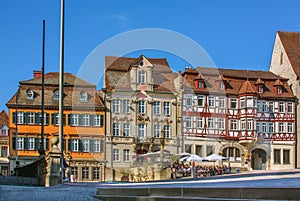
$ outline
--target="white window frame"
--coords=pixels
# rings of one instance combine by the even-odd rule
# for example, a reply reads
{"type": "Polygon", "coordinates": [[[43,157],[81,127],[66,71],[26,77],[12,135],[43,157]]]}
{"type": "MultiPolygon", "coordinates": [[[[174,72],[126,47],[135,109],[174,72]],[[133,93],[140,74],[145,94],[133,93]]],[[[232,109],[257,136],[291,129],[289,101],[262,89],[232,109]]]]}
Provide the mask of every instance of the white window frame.
{"type": "Polygon", "coordinates": [[[185,121],[185,127],[188,128],[192,128],[193,126],[193,118],[190,116],[186,116],[185,121]]]}
{"type": "Polygon", "coordinates": [[[218,129],[223,130],[225,130],[225,118],[218,118],[218,129]]]}
{"type": "Polygon", "coordinates": [[[288,102],[287,105],[287,111],[289,114],[294,113],[293,104],[292,102],[288,102]]]}
{"type": "Polygon", "coordinates": [[[146,135],[145,126],[145,124],[138,124],[138,128],[137,126],[138,132],[137,131],[138,134],[138,139],[145,139],[146,135]]]}
{"type": "Polygon", "coordinates": [[[72,139],[71,141],[72,151],[74,152],[78,152],[79,150],[79,139],[72,139]]]}
{"type": "Polygon", "coordinates": [[[138,113],[141,114],[145,114],[146,112],[146,105],[145,100],[139,100],[138,103],[138,113]]]}
{"type": "Polygon", "coordinates": [[[267,133],[268,132],[267,127],[267,123],[266,122],[262,122],[261,125],[261,132],[263,133],[267,133]]]}
{"type": "Polygon", "coordinates": [[[238,99],[236,98],[230,98],[230,109],[237,109],[238,107],[238,99]],[[235,105],[235,107],[231,107],[233,106],[234,103],[235,105]]]}
{"type": "Polygon", "coordinates": [[[130,137],[130,123],[123,123],[123,137],[130,137]]]}
{"type": "Polygon", "coordinates": [[[215,106],[215,96],[208,96],[208,105],[210,108],[214,108],[215,106]]]}
{"type": "Polygon", "coordinates": [[[252,119],[247,118],[249,119],[246,120],[247,124],[247,130],[250,131],[253,129],[253,123],[252,119]]]}
{"type": "Polygon", "coordinates": [[[240,100],[240,108],[245,108],[246,106],[246,102],[245,97],[241,97],[240,100]]]}
{"type": "Polygon", "coordinates": [[[74,126],[78,126],[79,124],[79,114],[71,114],[71,125],[74,126]]]}
{"type": "Polygon", "coordinates": [[[268,123],[268,132],[270,133],[274,133],[274,123],[268,123]]]}
{"type": "Polygon", "coordinates": [[[247,96],[246,99],[246,107],[248,108],[252,108],[254,106],[253,101],[253,97],[251,96],[247,96]]]}
{"type": "Polygon", "coordinates": [[[205,103],[205,96],[201,95],[198,95],[197,98],[197,106],[200,107],[204,107],[205,103]],[[199,104],[200,103],[202,104],[199,104]]]}
{"type": "Polygon", "coordinates": [[[99,114],[95,114],[93,120],[93,126],[101,126],[101,115],[99,114]]]}
{"type": "Polygon", "coordinates": [[[246,119],[242,119],[240,120],[241,128],[240,126],[241,130],[245,131],[246,129],[246,119]]]}
{"type": "Polygon", "coordinates": [[[279,132],[282,133],[280,132],[284,133],[285,131],[285,123],[283,122],[279,122],[278,127],[279,132]]]}
{"type": "Polygon", "coordinates": [[[90,115],[88,114],[82,114],[82,126],[90,126],[90,115]]]}
{"type": "Polygon", "coordinates": [[[204,117],[197,117],[197,128],[199,129],[203,129],[204,127],[204,117]]]}
{"type": "Polygon", "coordinates": [[[285,113],[285,102],[281,101],[277,104],[279,104],[278,108],[278,112],[281,113],[285,113]]]}
{"type": "Polygon", "coordinates": [[[294,124],[292,122],[288,122],[287,125],[287,132],[289,133],[293,133],[294,131],[294,124]]]}
{"type": "Polygon", "coordinates": [[[273,113],[274,111],[274,103],[275,102],[271,101],[268,103],[268,107],[270,108],[268,108],[270,113],[273,113]]]}
{"type": "Polygon", "coordinates": [[[28,139],[27,144],[28,142],[27,146],[28,144],[28,150],[35,150],[35,138],[28,138],[27,141],[28,139]]]}
{"type": "Polygon", "coordinates": [[[97,139],[95,140],[93,140],[93,152],[100,152],[101,148],[101,140],[97,139]]]}
{"type": "Polygon", "coordinates": [[[53,100],[55,100],[55,101],[59,100],[59,94],[60,96],[59,90],[55,90],[53,96],[53,100]]]}
{"type": "Polygon", "coordinates": [[[238,130],[238,120],[236,119],[231,119],[230,122],[230,130],[234,131],[238,130]]]}
{"type": "Polygon", "coordinates": [[[82,152],[89,152],[90,148],[90,140],[88,139],[83,139],[81,140],[82,146],[82,152]]]}
{"type": "Polygon", "coordinates": [[[164,138],[170,138],[171,137],[170,132],[170,125],[164,125],[164,138]]]}
{"type": "Polygon", "coordinates": [[[112,112],[115,113],[120,113],[120,100],[116,99],[114,100],[112,100],[112,112]]]}
{"type": "Polygon", "coordinates": [[[120,161],[120,150],[118,149],[113,149],[113,154],[112,152],[113,156],[113,161],[120,161]]]}
{"type": "Polygon", "coordinates": [[[128,99],[122,101],[123,105],[123,113],[125,114],[129,114],[130,112],[130,100],[126,100],[128,99]]]}
{"type": "Polygon", "coordinates": [[[119,123],[115,123],[115,121],[112,125],[112,129],[113,127],[112,131],[113,129],[112,136],[120,136],[120,124],[119,123]]]}
{"type": "Polygon", "coordinates": [[[145,84],[146,82],[146,71],[138,71],[138,83],[141,84],[145,84]]]}
{"type": "Polygon", "coordinates": [[[171,113],[171,106],[170,102],[164,102],[163,105],[164,115],[170,115],[171,113]]]}
{"type": "Polygon", "coordinates": [[[161,111],[160,113],[160,103],[161,105],[160,101],[154,101],[153,104],[153,114],[156,115],[160,115],[161,111]]]}
{"type": "Polygon", "coordinates": [[[130,151],[131,150],[125,149],[123,151],[123,161],[126,162],[130,162],[130,151]]]}
{"type": "Polygon", "coordinates": [[[219,104],[219,108],[226,108],[226,97],[222,96],[221,97],[220,96],[218,100],[219,104]]]}
{"type": "Polygon", "coordinates": [[[153,137],[156,138],[160,138],[161,129],[159,124],[154,124],[153,127],[153,137]]]}
{"type": "Polygon", "coordinates": [[[214,129],[215,125],[214,118],[212,117],[208,117],[207,120],[207,129],[214,129]]]}
{"type": "Polygon", "coordinates": [[[24,124],[24,113],[22,112],[18,112],[17,115],[17,121],[16,119],[17,123],[18,124],[24,124]]]}
{"type": "Polygon", "coordinates": [[[23,137],[19,137],[17,143],[17,149],[20,150],[24,150],[24,138],[23,137]]]}
{"type": "Polygon", "coordinates": [[[88,96],[86,92],[81,92],[80,95],[80,101],[83,102],[87,102],[88,98],[88,96]]]}
{"type": "Polygon", "coordinates": [[[35,113],[31,112],[27,113],[27,124],[35,124],[35,113]]]}
{"type": "Polygon", "coordinates": [[[186,102],[186,106],[191,107],[189,106],[193,106],[193,95],[191,94],[186,94],[185,97],[186,102]]]}

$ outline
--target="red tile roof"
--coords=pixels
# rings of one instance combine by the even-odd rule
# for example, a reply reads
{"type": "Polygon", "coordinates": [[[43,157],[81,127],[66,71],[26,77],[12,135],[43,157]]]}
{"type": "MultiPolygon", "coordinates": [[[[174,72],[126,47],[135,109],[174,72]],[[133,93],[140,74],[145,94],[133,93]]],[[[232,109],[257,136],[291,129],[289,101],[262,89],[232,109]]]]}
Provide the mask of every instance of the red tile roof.
{"type": "Polygon", "coordinates": [[[298,32],[286,32],[278,31],[277,33],[280,38],[280,39],[287,54],[289,60],[292,66],[294,71],[298,78],[300,75],[300,33],[298,32]]]}

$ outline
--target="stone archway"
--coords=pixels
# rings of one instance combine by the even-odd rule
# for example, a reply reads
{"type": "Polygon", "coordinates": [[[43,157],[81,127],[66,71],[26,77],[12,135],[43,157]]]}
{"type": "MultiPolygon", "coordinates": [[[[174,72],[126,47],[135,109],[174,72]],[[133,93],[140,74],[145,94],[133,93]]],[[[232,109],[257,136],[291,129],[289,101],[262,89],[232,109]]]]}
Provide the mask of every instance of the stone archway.
{"type": "Polygon", "coordinates": [[[260,148],[256,148],[251,151],[251,168],[254,170],[265,170],[266,168],[267,159],[267,155],[266,151],[260,148]]]}

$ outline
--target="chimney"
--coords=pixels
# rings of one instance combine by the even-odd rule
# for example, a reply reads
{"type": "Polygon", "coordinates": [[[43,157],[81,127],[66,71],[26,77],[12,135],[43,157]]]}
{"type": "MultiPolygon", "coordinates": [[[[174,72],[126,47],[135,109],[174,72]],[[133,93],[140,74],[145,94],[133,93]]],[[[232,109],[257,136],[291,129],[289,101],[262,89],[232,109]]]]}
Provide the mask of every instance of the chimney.
{"type": "Polygon", "coordinates": [[[42,76],[42,71],[40,70],[34,70],[33,72],[34,78],[38,78],[38,77],[42,76]]]}

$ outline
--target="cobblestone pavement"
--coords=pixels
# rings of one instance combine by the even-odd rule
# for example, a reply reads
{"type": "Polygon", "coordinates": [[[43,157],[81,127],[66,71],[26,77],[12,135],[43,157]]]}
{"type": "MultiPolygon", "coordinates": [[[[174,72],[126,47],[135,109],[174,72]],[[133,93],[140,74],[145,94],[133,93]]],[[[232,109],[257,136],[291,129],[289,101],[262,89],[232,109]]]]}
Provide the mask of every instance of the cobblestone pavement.
{"type": "Polygon", "coordinates": [[[258,187],[256,188],[271,187],[278,188],[283,187],[300,188],[300,170],[292,170],[294,171],[282,172],[253,172],[245,174],[240,174],[217,176],[206,178],[190,178],[157,182],[133,183],[67,183],[47,188],[43,187],[16,186],[0,185],[0,201],[74,201],[100,201],[92,197],[96,192],[98,188],[118,188],[119,186],[132,188],[158,186],[163,188],[182,187],[182,186],[189,187],[224,187],[228,188],[233,187],[258,187]]]}

